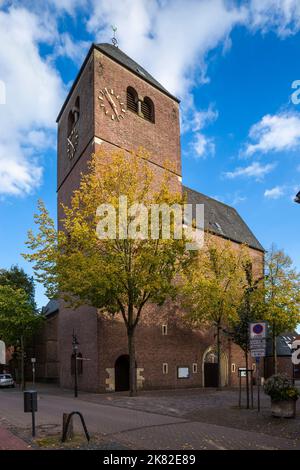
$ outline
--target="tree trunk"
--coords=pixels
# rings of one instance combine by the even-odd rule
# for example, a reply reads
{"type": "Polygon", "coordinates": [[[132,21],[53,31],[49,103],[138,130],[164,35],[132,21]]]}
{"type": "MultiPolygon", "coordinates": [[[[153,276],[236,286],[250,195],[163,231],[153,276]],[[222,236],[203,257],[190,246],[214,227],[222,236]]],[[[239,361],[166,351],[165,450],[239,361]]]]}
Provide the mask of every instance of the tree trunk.
{"type": "Polygon", "coordinates": [[[246,347],[245,354],[246,374],[246,389],[247,405],[247,409],[249,409],[249,388],[248,371],[248,350],[246,347]]]}
{"type": "Polygon", "coordinates": [[[273,332],[273,336],[272,340],[273,344],[273,373],[276,374],[278,373],[277,354],[277,350],[276,343],[277,337],[275,333],[276,332],[273,332]]]}
{"type": "Polygon", "coordinates": [[[129,362],[129,376],[130,392],[130,396],[135,396],[137,393],[136,367],[135,348],[135,336],[134,338],[135,329],[129,329],[127,330],[128,340],[129,362]]]}
{"type": "Polygon", "coordinates": [[[217,352],[218,370],[218,389],[222,388],[221,387],[221,346],[220,335],[220,331],[221,327],[219,323],[217,325],[217,352]]]}

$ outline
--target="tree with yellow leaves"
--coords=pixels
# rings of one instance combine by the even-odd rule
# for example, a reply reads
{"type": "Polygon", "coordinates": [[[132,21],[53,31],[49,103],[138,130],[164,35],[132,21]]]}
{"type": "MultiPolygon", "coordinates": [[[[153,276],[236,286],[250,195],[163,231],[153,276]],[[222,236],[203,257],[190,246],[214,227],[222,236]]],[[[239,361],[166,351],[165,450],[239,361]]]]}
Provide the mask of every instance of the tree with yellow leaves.
{"type": "Polygon", "coordinates": [[[27,245],[32,252],[23,256],[32,262],[37,279],[43,283],[50,298],[59,296],[70,306],[90,305],[104,312],[122,316],[127,333],[130,364],[130,391],[133,396],[136,391],[135,332],[147,303],[162,304],[168,296],[174,296],[176,292],[174,279],[191,256],[185,249],[185,233],[181,238],[176,235],[175,216],[172,210],[169,219],[170,227],[165,227],[161,214],[156,217],[146,211],[150,206],[179,209],[182,226],[183,215],[182,210],[184,201],[181,193],[170,190],[172,173],[166,170],[162,172],[161,180],[157,181],[147,161],[147,155],[141,151],[139,155],[120,152],[111,154],[98,154],[93,156],[87,173],[82,176],[80,187],[74,192],[69,206],[63,206],[64,217],[61,221],[62,229],[58,232],[43,203],[39,202],[39,213],[35,216],[38,227],[37,235],[30,231],[27,245]]]}
{"type": "Polygon", "coordinates": [[[216,346],[218,366],[218,387],[221,387],[221,372],[220,368],[221,350],[221,330],[227,328],[237,319],[237,312],[240,305],[243,294],[243,288],[245,284],[245,276],[244,263],[248,255],[245,247],[234,249],[231,241],[216,240],[216,238],[206,233],[204,250],[198,250],[198,255],[185,272],[183,289],[184,297],[184,304],[188,313],[186,316],[192,326],[199,327],[209,328],[213,326],[216,328],[216,346]]]}

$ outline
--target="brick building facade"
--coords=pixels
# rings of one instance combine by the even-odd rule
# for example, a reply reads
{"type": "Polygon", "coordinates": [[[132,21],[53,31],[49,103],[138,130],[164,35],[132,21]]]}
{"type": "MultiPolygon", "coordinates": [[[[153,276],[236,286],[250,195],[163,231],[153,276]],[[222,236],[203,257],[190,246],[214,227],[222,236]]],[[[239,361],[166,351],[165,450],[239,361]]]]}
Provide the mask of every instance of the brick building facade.
{"type": "MultiPolygon", "coordinates": [[[[188,188],[182,187],[179,114],[179,101],[166,90],[145,70],[116,47],[108,44],[99,44],[91,47],[58,117],[58,219],[61,215],[60,204],[69,202],[72,192],[79,184],[81,172],[85,172],[90,155],[100,149],[107,151],[121,149],[127,152],[143,147],[149,152],[148,162],[154,171],[158,181],[167,161],[172,161],[172,185],[177,189],[182,189],[187,195],[188,202],[204,204],[205,216],[205,229],[220,239],[230,239],[237,248],[244,242],[249,245],[256,274],[262,275],[264,250],[235,209],[188,188]]],[[[138,325],[136,335],[136,359],[138,386],[146,389],[210,386],[215,385],[215,331],[190,331],[179,321],[182,313],[177,303],[167,303],[161,307],[149,305],[143,321],[138,325]]],[[[60,301],[56,324],[60,384],[66,388],[74,385],[71,371],[72,335],[73,329],[78,336],[80,353],[84,359],[79,377],[79,389],[101,392],[126,389],[128,385],[128,355],[126,331],[122,320],[99,315],[96,309],[89,307],[82,307],[74,311],[67,308],[60,301]]],[[[237,385],[237,368],[244,365],[242,351],[223,335],[221,368],[223,385],[237,385]]]]}

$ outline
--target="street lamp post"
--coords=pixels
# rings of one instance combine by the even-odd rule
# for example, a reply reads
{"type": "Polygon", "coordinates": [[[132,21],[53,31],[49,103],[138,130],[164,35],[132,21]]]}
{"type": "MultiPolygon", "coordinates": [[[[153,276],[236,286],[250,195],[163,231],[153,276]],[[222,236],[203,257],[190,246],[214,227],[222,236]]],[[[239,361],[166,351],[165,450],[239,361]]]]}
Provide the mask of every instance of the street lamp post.
{"type": "Polygon", "coordinates": [[[78,379],[77,360],[78,346],[79,344],[77,338],[73,330],[72,340],[72,344],[74,361],[74,397],[78,397],[78,379]]]}

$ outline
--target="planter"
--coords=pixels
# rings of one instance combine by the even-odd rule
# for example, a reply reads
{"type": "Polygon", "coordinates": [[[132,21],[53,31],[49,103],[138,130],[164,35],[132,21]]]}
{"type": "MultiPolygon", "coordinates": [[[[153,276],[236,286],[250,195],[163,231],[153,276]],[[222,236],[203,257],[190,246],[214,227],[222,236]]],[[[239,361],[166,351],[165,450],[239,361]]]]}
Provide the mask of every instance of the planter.
{"type": "Polygon", "coordinates": [[[291,400],[285,400],[277,401],[271,400],[271,408],[272,416],[276,417],[287,418],[295,418],[296,414],[296,400],[295,400],[289,399],[291,400]]]}

